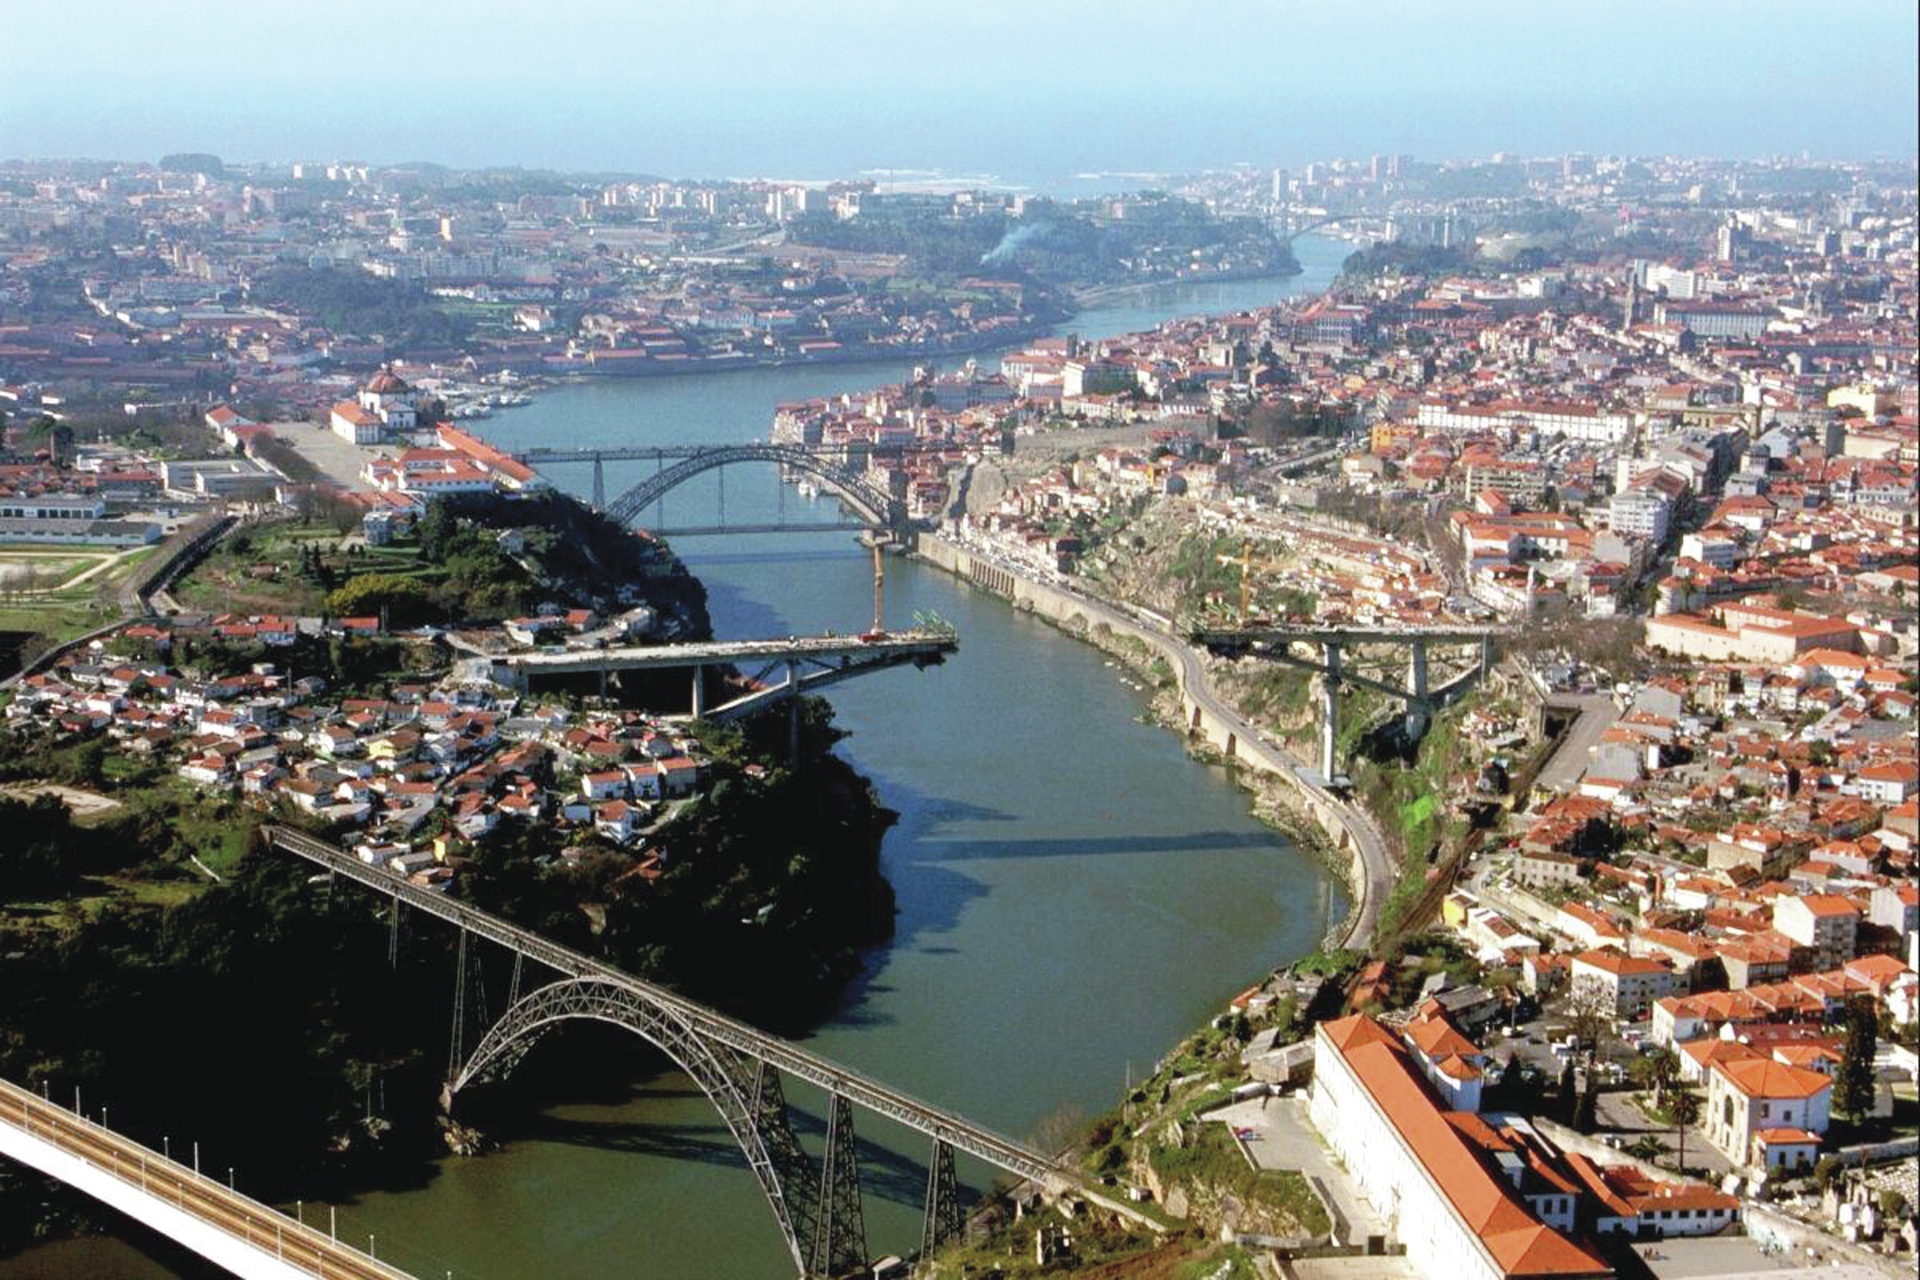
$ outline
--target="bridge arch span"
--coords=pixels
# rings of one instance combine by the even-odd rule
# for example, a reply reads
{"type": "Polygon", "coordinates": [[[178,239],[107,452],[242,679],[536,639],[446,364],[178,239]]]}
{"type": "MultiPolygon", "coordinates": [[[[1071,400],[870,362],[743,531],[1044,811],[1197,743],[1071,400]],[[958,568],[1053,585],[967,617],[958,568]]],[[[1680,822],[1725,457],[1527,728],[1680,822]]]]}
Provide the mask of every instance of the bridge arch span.
{"type": "Polygon", "coordinates": [[[1350,213],[1339,213],[1316,218],[1298,227],[1291,227],[1285,234],[1283,238],[1289,243],[1298,236],[1332,225],[1379,218],[1378,214],[1350,213]]]}
{"type": "Polygon", "coordinates": [[[537,989],[516,1002],[488,1031],[449,1084],[448,1099],[478,1080],[505,1078],[544,1034],[565,1021],[588,1020],[609,1024],[635,1034],[662,1051],[697,1083],[724,1120],[758,1181],[801,1275],[808,1274],[814,1243],[816,1207],[808,1198],[816,1183],[812,1163],[793,1135],[778,1074],[773,1068],[703,1036],[671,1005],[649,999],[630,985],[588,975],[563,979],[537,989]]]}
{"type": "Polygon", "coordinates": [[[771,462],[813,475],[871,526],[893,528],[905,522],[903,505],[851,470],[827,459],[810,449],[766,442],[704,449],[628,489],[607,506],[607,514],[622,523],[630,523],[672,489],[709,470],[745,462],[771,462]]]}

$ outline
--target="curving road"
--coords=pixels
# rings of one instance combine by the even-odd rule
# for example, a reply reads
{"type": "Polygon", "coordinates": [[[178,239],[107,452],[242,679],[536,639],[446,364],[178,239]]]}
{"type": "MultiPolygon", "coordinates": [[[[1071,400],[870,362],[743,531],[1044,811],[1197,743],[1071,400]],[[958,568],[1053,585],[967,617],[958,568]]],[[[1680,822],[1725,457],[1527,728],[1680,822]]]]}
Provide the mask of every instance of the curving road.
{"type": "MultiPolygon", "coordinates": [[[[1235,734],[1237,756],[1249,758],[1268,771],[1291,778],[1338,818],[1359,858],[1362,873],[1358,879],[1359,896],[1341,944],[1363,949],[1371,945],[1383,907],[1397,877],[1382,836],[1373,820],[1356,806],[1321,785],[1316,772],[1247,719],[1216,692],[1209,682],[1204,655],[1171,631],[1160,618],[1138,614],[1083,591],[1066,580],[1044,578],[1031,569],[969,542],[961,544],[967,553],[1013,575],[1072,596],[1091,616],[1124,633],[1134,635],[1156,648],[1176,667],[1182,691],[1235,734]]],[[[945,537],[923,533],[922,537],[945,537]]]]}

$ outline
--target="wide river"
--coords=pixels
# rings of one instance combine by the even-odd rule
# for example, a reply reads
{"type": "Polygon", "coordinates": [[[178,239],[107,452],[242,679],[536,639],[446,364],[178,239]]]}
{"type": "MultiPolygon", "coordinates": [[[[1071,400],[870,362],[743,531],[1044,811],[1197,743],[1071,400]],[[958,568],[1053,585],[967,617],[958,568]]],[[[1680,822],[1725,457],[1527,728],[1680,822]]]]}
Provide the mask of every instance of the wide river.
{"type": "MultiPolygon", "coordinates": [[[[1256,821],[1223,771],[1191,761],[1174,735],[1141,720],[1147,702],[1094,650],[931,567],[895,560],[887,566],[887,614],[894,627],[933,611],[957,626],[961,651],[941,667],[858,678],[831,691],[839,723],[853,734],[841,748],[901,816],[882,853],[900,904],[896,937],[867,956],[867,972],[808,1043],[817,1052],[1018,1137],[1064,1107],[1096,1113],[1244,982],[1312,949],[1348,904],[1334,876],[1256,821]]],[[[342,1236],[377,1236],[379,1255],[423,1278],[784,1277],[793,1273],[772,1217],[718,1117],[684,1076],[637,1080],[626,1099],[555,1105],[487,1157],[445,1160],[422,1188],[366,1195],[338,1210],[342,1236]]],[[[899,379],[904,362],[569,384],[478,425],[502,447],[733,442],[765,437],[775,404],[899,379]]],[[[872,610],[869,560],[848,534],[685,540],[677,548],[706,584],[719,637],[863,629],[872,610]]],[[[1090,337],[1144,329],[1172,316],[1239,310],[1326,287],[1350,245],[1302,236],[1300,276],[1155,290],[1078,316],[1067,329],[1090,337]]],[[[863,1152],[869,1238],[875,1254],[917,1246],[925,1140],[860,1113],[863,1152]]],[[[736,468],[725,479],[730,520],[830,515],[781,490],[768,468],[736,468]]],[[[712,472],[669,496],[666,521],[713,524],[719,487],[712,472]]],[[[110,1244],[84,1261],[85,1274],[178,1275],[110,1244]]],[[[610,496],[650,471],[607,469],[610,496]]],[[[553,478],[579,493],[591,478],[578,468],[553,478]]],[[[962,1163],[962,1181],[983,1186],[992,1171],[962,1163]]],[[[820,1098],[790,1085],[794,1103],[818,1114],[820,1098]]],[[[54,1253],[33,1274],[73,1274],[54,1253]]]]}

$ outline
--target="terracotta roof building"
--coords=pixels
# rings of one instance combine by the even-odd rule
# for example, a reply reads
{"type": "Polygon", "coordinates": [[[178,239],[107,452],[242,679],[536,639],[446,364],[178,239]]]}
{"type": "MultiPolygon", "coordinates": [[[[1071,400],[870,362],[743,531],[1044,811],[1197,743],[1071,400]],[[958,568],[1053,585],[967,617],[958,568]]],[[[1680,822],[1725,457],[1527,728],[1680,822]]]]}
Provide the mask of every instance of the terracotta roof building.
{"type": "Polygon", "coordinates": [[[1536,1277],[1610,1277],[1615,1273],[1604,1260],[1535,1216],[1517,1187],[1525,1162],[1514,1170],[1492,1163],[1484,1147],[1471,1142],[1451,1117],[1462,1114],[1442,1111],[1408,1051],[1390,1031],[1371,1018],[1357,1014],[1316,1028],[1316,1067],[1309,1114],[1368,1199],[1406,1247],[1409,1260],[1425,1274],[1483,1280],[1536,1277]]]}

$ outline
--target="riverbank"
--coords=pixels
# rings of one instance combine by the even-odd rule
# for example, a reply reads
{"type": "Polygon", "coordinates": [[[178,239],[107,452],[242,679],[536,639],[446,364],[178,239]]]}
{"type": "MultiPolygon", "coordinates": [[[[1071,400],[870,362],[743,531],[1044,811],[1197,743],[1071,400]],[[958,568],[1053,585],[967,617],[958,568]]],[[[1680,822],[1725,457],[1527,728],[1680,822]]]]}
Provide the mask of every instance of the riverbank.
{"type": "MultiPolygon", "coordinates": [[[[899,897],[894,938],[868,952],[838,1011],[805,1047],[1007,1133],[1028,1136],[1063,1107],[1092,1116],[1220,1007],[1222,984],[1309,955],[1350,903],[1339,879],[1253,818],[1226,770],[1204,766],[1152,722],[1097,649],[919,562],[890,566],[886,603],[891,621],[934,612],[958,628],[964,647],[943,666],[847,682],[831,692],[836,723],[852,733],[837,749],[901,816],[884,840],[883,869],[899,897]]],[[[499,1146],[482,1160],[442,1156],[425,1176],[339,1203],[339,1225],[419,1275],[588,1277],[633,1272],[641,1240],[647,1273],[703,1280],[791,1276],[790,1258],[725,1126],[696,1085],[627,1056],[599,1067],[629,1036],[572,1049],[543,1041],[561,1078],[511,1124],[492,1128],[499,1146]]],[[[777,405],[900,376],[905,368],[855,375],[845,365],[747,370],[727,379],[577,379],[488,422],[489,435],[508,452],[554,444],[607,447],[760,440],[777,405]]],[[[679,541],[675,548],[706,587],[718,639],[846,631],[871,616],[869,557],[841,535],[679,541]]],[[[1296,246],[1308,272],[1299,279],[1149,290],[1137,304],[1084,315],[1081,333],[1135,332],[1176,317],[1270,305],[1329,280],[1346,248],[1305,238],[1296,246]]],[[[920,1240],[926,1145],[881,1122],[860,1129],[866,1221],[875,1253],[910,1252],[920,1240]]],[[[794,496],[769,467],[727,475],[727,512],[770,522],[794,496]]],[[[824,1095],[796,1087],[789,1099],[803,1118],[824,1116],[824,1095]]],[[[650,466],[612,463],[608,485],[638,482],[650,466]]],[[[704,476],[688,485],[682,509],[715,496],[704,476]]],[[[962,1160],[961,1181],[982,1188],[993,1175],[962,1160]]],[[[444,1067],[445,1007],[431,1017],[444,1067]]],[[[580,494],[585,473],[554,477],[580,494]]]]}
{"type": "Polygon", "coordinates": [[[1190,286],[1228,284],[1251,280],[1290,279],[1303,273],[1304,269],[1296,258],[1291,269],[1239,269],[1158,280],[1088,286],[1070,291],[1077,309],[1067,320],[1072,320],[1086,309],[1146,295],[1154,290],[1190,286]]]}
{"type": "MultiPolygon", "coordinates": [[[[631,380],[682,380],[692,376],[869,366],[894,366],[1008,351],[1034,339],[1057,336],[1067,327],[1076,326],[1085,316],[1151,297],[1154,293],[1271,281],[1278,284],[1308,273],[1296,258],[1292,270],[1236,270],[1180,278],[1091,286],[1071,292],[1074,309],[970,335],[960,340],[895,348],[862,347],[831,354],[754,356],[739,359],[667,361],[615,371],[568,370],[519,373],[514,388],[530,397],[527,403],[500,407],[495,413],[507,413],[533,405],[542,392],[574,385],[616,384],[631,380]]],[[[462,417],[457,424],[472,430],[486,418],[462,417]]]]}
{"type": "MultiPolygon", "coordinates": [[[[0,1077],[100,1101],[143,1139],[192,1136],[213,1159],[245,1171],[249,1191],[264,1198],[335,1202],[426,1181],[448,1145],[435,1119],[442,1061],[426,1028],[442,1027],[453,936],[424,927],[388,934],[363,899],[312,890],[305,872],[249,844],[260,821],[293,818],[291,806],[184,786],[169,768],[96,735],[82,742],[59,726],[26,717],[0,728],[0,778],[22,780],[0,799],[19,854],[0,895],[0,1077]],[[99,791],[62,789],[84,761],[99,791]],[[67,800],[46,811],[22,803],[24,790],[67,800]],[[291,1070],[302,1087],[277,1097],[291,1070]]],[[[832,1017],[894,928],[894,893],[880,865],[884,836],[897,817],[839,753],[829,706],[804,697],[795,712],[738,726],[698,724],[701,794],[666,812],[640,845],[595,840],[595,827],[505,820],[461,846],[460,896],[618,966],[778,1032],[804,1034],[832,1017]]],[[[563,494],[508,505],[480,495],[438,503],[421,530],[452,550],[386,546],[379,561],[339,548],[336,530],[252,526],[244,561],[274,565],[273,585],[291,591],[324,571],[349,588],[406,554],[467,569],[495,589],[521,569],[539,580],[544,598],[608,613],[639,596],[686,638],[711,638],[705,588],[666,547],[645,543],[563,494]],[[475,556],[482,551],[515,534],[524,563],[475,556]]],[[[433,645],[307,639],[270,651],[183,637],[178,661],[189,670],[269,658],[292,677],[323,676],[309,720],[340,725],[342,701],[358,692],[376,707],[398,707],[448,668],[414,661],[433,645]]],[[[30,1241],[118,1227],[111,1213],[32,1174],[0,1167],[0,1273],[30,1241]]],[[[460,752],[469,782],[500,763],[500,739],[521,739],[522,783],[544,804],[573,790],[551,742],[521,730],[460,752]]],[[[604,1046],[589,1066],[533,1059],[521,1090],[605,1087],[604,1046]]],[[[550,690],[540,704],[602,728],[632,719],[550,690]]],[[[483,788],[444,786],[433,797],[443,813],[483,788]]],[[[619,1084],[659,1067],[659,1059],[631,1055],[619,1084]]],[[[274,757],[300,769],[302,749],[282,744],[274,757]]],[[[651,706],[639,681],[621,690],[651,706]]],[[[171,667],[172,680],[204,678],[171,667]]]]}
{"type": "Polygon", "coordinates": [[[1193,753],[1196,742],[1216,752],[1245,790],[1239,769],[1250,766],[1270,781],[1274,805],[1284,806],[1321,834],[1320,847],[1326,862],[1346,880],[1355,900],[1344,928],[1330,931],[1328,943],[1354,949],[1370,945],[1395,872],[1377,831],[1353,806],[1307,778],[1304,765],[1263,735],[1214,693],[1205,676],[1204,657],[1169,632],[1164,622],[1133,617],[1115,605],[1041,579],[1023,567],[976,552],[944,534],[921,533],[914,551],[915,556],[1050,622],[1069,635],[1098,645],[1095,635],[1103,628],[1108,636],[1125,637],[1157,654],[1167,665],[1178,700],[1178,715],[1161,717],[1184,732],[1186,747],[1193,753]]]}

